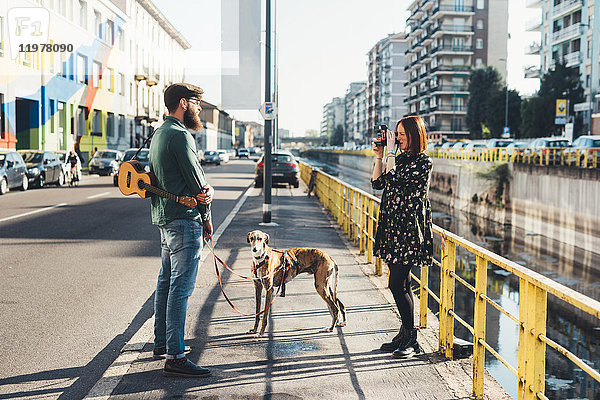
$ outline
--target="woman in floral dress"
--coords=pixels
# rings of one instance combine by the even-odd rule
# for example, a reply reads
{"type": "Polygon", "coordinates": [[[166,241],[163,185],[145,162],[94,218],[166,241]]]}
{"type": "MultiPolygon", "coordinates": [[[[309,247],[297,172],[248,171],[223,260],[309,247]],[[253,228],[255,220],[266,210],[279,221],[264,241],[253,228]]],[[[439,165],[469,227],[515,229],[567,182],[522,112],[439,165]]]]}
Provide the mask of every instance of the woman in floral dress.
{"type": "Polygon", "coordinates": [[[410,275],[411,267],[419,267],[432,264],[433,241],[431,209],[428,197],[428,192],[432,163],[430,159],[424,152],[427,146],[425,124],[419,116],[410,116],[402,119],[397,123],[393,133],[388,130],[386,134],[386,147],[378,146],[373,141],[373,150],[377,156],[373,172],[372,181],[373,188],[379,190],[383,189],[377,229],[375,238],[374,255],[386,262],[389,269],[389,288],[393,295],[401,317],[402,325],[398,334],[389,342],[384,343],[381,347],[382,351],[391,352],[395,358],[407,358],[421,351],[417,339],[417,331],[414,325],[414,306],[410,275]],[[384,166],[382,161],[385,152],[387,159],[384,166]]]}

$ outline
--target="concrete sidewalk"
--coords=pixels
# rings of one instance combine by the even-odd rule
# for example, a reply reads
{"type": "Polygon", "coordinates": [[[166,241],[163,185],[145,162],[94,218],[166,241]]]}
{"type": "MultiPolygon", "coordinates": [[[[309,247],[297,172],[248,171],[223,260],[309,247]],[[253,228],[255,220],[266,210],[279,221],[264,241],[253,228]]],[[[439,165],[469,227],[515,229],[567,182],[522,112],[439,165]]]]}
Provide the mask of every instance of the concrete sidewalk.
{"type": "MultiPolygon", "coordinates": [[[[335,257],[340,269],[339,297],[346,306],[348,325],[331,333],[318,333],[331,322],[327,307],[315,291],[313,276],[301,275],[288,284],[285,298],[277,297],[274,302],[265,339],[256,339],[246,333],[253,325],[253,318],[241,316],[231,309],[220,292],[211,257],[207,257],[200,269],[195,291],[189,301],[186,341],[193,349],[188,358],[212,369],[212,376],[205,378],[164,378],[161,372],[164,361],[153,361],[151,357],[152,343],[145,344],[112,393],[111,399],[426,399],[464,399],[470,397],[471,381],[466,371],[472,369],[468,361],[444,361],[437,352],[436,320],[430,317],[430,328],[421,331],[419,337],[426,353],[407,360],[398,360],[378,351],[380,344],[394,336],[400,324],[397,313],[391,305],[391,296],[384,288],[386,279],[371,276],[372,267],[348,245],[316,198],[307,198],[302,184],[299,189],[278,188],[273,190],[273,221],[280,225],[276,227],[261,227],[263,198],[260,189],[250,189],[248,198],[218,241],[217,254],[238,273],[249,276],[251,257],[245,234],[251,230],[260,229],[270,234],[272,248],[283,249],[296,246],[318,247],[335,257]]],[[[253,284],[223,271],[225,291],[240,310],[249,314],[254,312],[253,284]]],[[[510,398],[497,389],[487,395],[492,399],[510,398]]],[[[159,269],[158,263],[149,267],[159,269]]]]}

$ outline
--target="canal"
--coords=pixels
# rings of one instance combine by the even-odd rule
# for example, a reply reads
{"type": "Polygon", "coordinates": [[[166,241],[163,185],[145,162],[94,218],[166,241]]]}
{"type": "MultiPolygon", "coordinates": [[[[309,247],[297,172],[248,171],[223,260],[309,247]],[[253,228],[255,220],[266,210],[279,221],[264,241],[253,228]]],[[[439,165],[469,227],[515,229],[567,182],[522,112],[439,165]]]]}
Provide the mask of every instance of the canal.
{"type": "MultiPolygon", "coordinates": [[[[529,232],[514,226],[507,226],[471,216],[442,204],[432,204],[434,223],[464,238],[595,299],[600,299],[600,255],[548,239],[540,232],[529,232]]],[[[547,336],[571,351],[596,370],[600,370],[600,327],[598,320],[579,311],[556,297],[548,295],[548,313],[547,336]]],[[[590,377],[574,364],[548,346],[546,352],[546,396],[553,400],[576,399],[589,399],[600,400],[600,384],[590,377]]],[[[488,304],[487,310],[486,341],[514,367],[518,367],[518,325],[511,319],[488,304]]],[[[488,296],[517,318],[519,310],[519,279],[497,266],[488,264],[488,296]]],[[[308,159],[302,160],[352,185],[372,194],[380,194],[371,189],[368,174],[338,165],[330,165],[308,159]]],[[[486,352],[486,368],[513,398],[517,398],[517,377],[492,355],[486,352]]],[[[474,294],[462,285],[456,284],[455,312],[470,324],[473,325],[474,294]]],[[[457,247],[456,273],[474,286],[476,257],[457,247]]],[[[434,265],[430,271],[429,285],[439,296],[439,269],[434,265]]],[[[473,339],[469,331],[455,322],[455,336],[469,341],[473,339]]],[[[429,308],[437,314],[438,304],[430,298],[429,308]]],[[[437,258],[439,262],[440,245],[439,238],[436,247],[437,258]]],[[[418,275],[419,271],[412,271],[418,275]]]]}

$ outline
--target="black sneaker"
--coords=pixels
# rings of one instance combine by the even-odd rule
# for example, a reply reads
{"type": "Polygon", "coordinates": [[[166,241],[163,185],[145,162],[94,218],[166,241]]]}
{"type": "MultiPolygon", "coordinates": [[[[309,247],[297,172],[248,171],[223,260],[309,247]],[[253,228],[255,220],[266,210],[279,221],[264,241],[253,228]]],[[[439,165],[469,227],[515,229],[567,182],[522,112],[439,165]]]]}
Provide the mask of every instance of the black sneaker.
{"type": "Polygon", "coordinates": [[[197,365],[186,358],[174,360],[167,359],[163,369],[163,376],[188,377],[204,377],[210,375],[210,370],[206,368],[197,365]]]}
{"type": "MultiPolygon", "coordinates": [[[[152,358],[156,360],[160,359],[164,359],[166,355],[166,347],[164,346],[162,347],[154,347],[153,352],[152,358]]],[[[184,354],[187,354],[191,352],[191,347],[189,346],[185,346],[184,349],[184,354]]]]}

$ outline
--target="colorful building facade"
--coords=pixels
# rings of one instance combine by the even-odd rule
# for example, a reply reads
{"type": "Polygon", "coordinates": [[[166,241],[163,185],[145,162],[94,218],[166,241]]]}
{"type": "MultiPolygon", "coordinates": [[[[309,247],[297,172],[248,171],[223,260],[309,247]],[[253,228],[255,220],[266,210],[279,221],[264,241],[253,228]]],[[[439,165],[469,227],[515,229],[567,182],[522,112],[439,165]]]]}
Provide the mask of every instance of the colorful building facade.
{"type": "Polygon", "coordinates": [[[124,149],[139,145],[162,121],[165,110],[162,95],[164,88],[174,82],[183,81],[184,73],[182,63],[183,51],[191,47],[149,0],[12,0],[0,2],[0,96],[2,116],[0,123],[0,149],[26,149],[67,150],[78,148],[86,163],[95,148],[124,149]],[[19,23],[9,18],[9,10],[19,8],[43,8],[49,14],[48,41],[54,51],[21,52],[13,55],[9,44],[9,32],[13,32],[19,23]]]}

